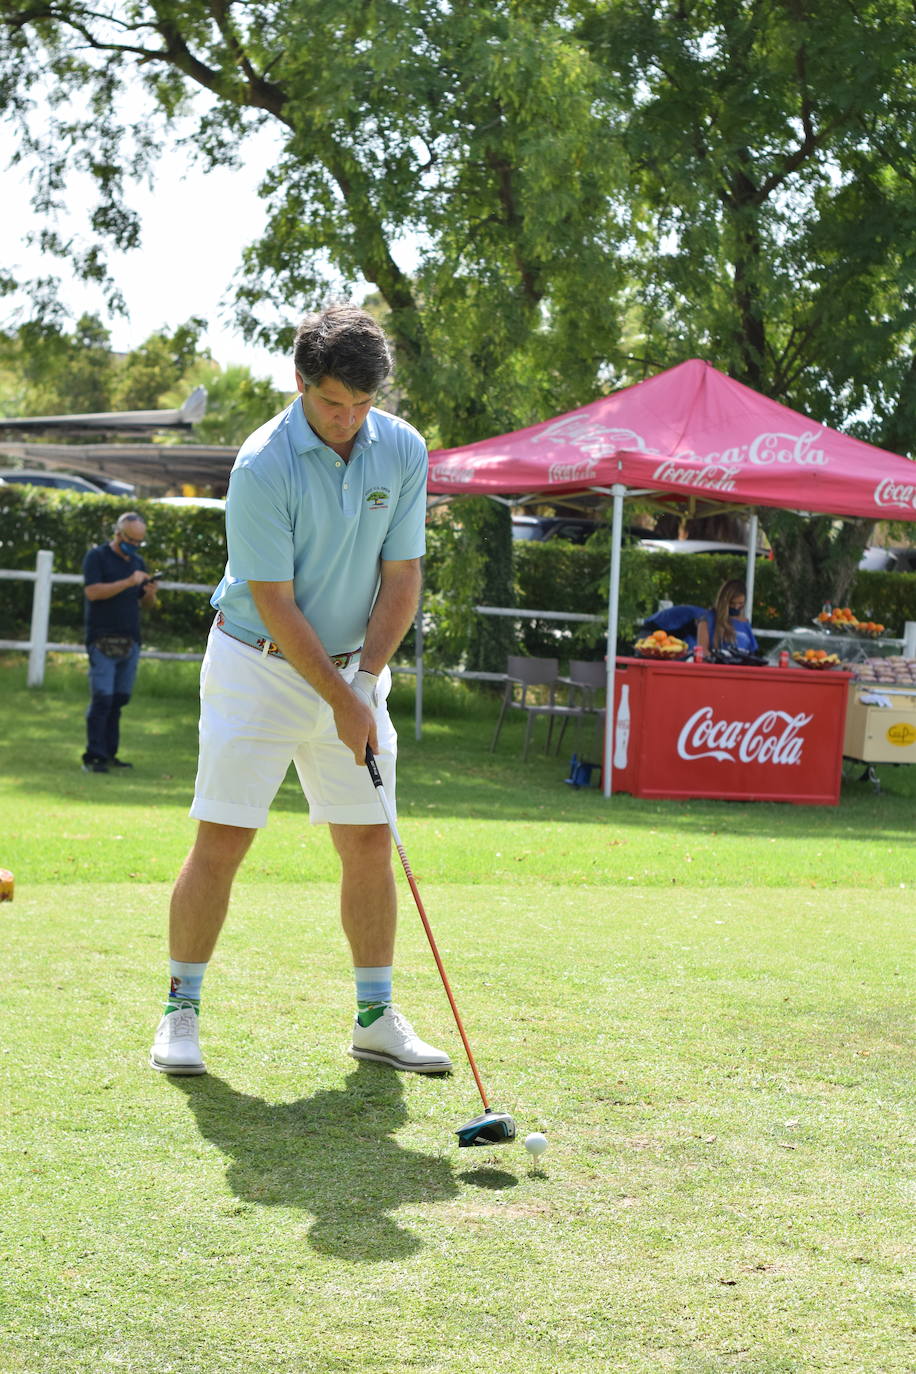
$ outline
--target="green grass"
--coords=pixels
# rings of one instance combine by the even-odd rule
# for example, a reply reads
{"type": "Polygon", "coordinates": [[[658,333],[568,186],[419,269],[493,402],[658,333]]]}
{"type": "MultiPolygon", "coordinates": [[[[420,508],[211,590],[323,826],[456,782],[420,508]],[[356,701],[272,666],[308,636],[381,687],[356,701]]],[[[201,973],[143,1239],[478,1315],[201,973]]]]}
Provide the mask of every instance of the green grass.
{"type": "Polygon", "coordinates": [[[401,1077],[345,1057],[352,989],[336,915],[335,865],[289,784],[246,863],[208,983],[203,1024],[208,1077],[175,1081],[148,1071],[145,1059],[164,986],[164,915],[171,881],[189,842],[196,717],[192,675],[173,665],[146,665],[123,727],[133,775],[101,777],[78,772],[85,680],[73,663],[56,667],[42,692],[26,692],[19,665],[0,664],[0,699],[8,725],[0,774],[0,863],[16,871],[16,900],[0,909],[5,931],[0,1303],[3,1307],[2,1374],[194,1374],[452,1371],[509,1365],[539,1374],[911,1372],[915,1319],[908,1262],[916,1186],[905,1162],[912,1155],[913,783],[906,769],[882,770],[883,795],[849,782],[839,808],[643,803],[564,787],[565,763],[538,755],[522,767],[515,728],[489,756],[492,706],[442,687],[420,745],[413,741],[409,700],[401,700],[403,836],[494,1104],[515,1114],[522,1134],[543,1128],[551,1146],[538,1167],[518,1148],[459,1152],[451,1131],[477,1109],[476,1092],[409,897],[403,896],[397,993],[423,1034],[453,1050],[457,1071],[447,1080],[401,1077]]]}
{"type": "MultiPolygon", "coordinates": [[[[414,868],[428,882],[676,887],[834,887],[893,888],[916,881],[912,841],[916,791],[916,769],[880,765],[881,794],[854,777],[845,783],[839,807],[797,807],[780,803],[648,802],[620,794],[608,802],[596,788],[577,790],[565,785],[569,754],[547,757],[536,747],[525,765],[521,760],[521,722],[506,723],[495,755],[489,753],[496,706],[445,684],[432,683],[422,742],[414,740],[412,691],[399,686],[394,705],[400,733],[399,810],[405,821],[404,837],[414,868]]],[[[124,714],[122,754],[138,765],[134,773],[100,776],[79,771],[87,681],[81,660],[65,658],[41,691],[24,689],[24,669],[0,658],[0,699],[7,719],[16,723],[0,745],[0,801],[4,806],[4,843],[24,881],[116,881],[131,878],[171,881],[194,833],[187,815],[196,764],[197,732],[196,666],[191,664],[143,663],[135,698],[124,714]]],[[[284,882],[333,881],[337,863],[321,833],[312,831],[295,774],[291,773],[246,864],[245,874],[284,882]]]]}

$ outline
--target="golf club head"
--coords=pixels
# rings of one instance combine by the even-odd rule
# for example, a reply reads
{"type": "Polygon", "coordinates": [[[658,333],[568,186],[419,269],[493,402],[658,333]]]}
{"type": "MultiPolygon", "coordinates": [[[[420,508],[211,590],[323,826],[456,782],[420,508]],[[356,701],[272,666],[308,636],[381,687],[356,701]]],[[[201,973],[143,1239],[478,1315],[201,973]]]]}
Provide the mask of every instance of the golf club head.
{"type": "Polygon", "coordinates": [[[456,1130],[460,1147],[483,1147],[512,1142],[516,1135],[516,1126],[513,1118],[507,1114],[489,1111],[474,1118],[456,1130]]]}

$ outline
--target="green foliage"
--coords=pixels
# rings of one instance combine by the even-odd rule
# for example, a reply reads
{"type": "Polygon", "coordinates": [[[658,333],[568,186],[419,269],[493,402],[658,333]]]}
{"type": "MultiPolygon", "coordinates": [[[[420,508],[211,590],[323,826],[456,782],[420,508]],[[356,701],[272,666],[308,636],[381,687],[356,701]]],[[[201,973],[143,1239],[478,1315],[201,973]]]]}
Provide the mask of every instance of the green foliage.
{"type": "MultiPolygon", "coordinates": [[[[508,652],[590,657],[604,654],[610,552],[598,541],[582,547],[559,541],[519,541],[512,544],[513,562],[509,585],[494,581],[501,564],[489,553],[492,531],[486,506],[500,513],[505,508],[473,498],[452,503],[455,520],[428,526],[424,598],[426,617],[424,652],[429,665],[502,671],[508,652]],[[598,625],[475,616],[475,605],[508,605],[602,616],[598,625]]],[[[55,573],[79,573],[87,549],[110,538],[114,519],[127,508],[123,499],[11,484],[0,489],[0,567],[32,571],[40,548],[53,551],[55,573]]],[[[619,643],[624,648],[660,600],[710,606],[723,580],[746,575],[744,559],[730,556],[678,556],[626,547],[622,550],[619,643]]],[[[224,517],[217,509],[175,507],[144,500],[134,503],[149,525],[144,556],[150,571],[163,571],[166,580],[214,587],[222,576],[226,560],[224,517]]],[[[898,638],[906,621],[916,620],[916,574],[860,572],[850,587],[847,603],[864,618],[879,620],[898,638]]],[[[205,593],[167,591],[145,616],[146,636],[164,648],[199,648],[206,636],[213,615],[205,593]]],[[[798,622],[789,613],[775,563],[759,559],[756,566],[754,624],[759,628],[787,628],[798,622]]],[[[0,580],[0,637],[27,638],[32,604],[32,584],[0,580]]],[[[84,601],[79,587],[57,586],[52,601],[52,638],[65,642],[81,635],[84,601]]],[[[414,651],[411,634],[398,657],[408,659],[414,651]]]]}
{"type": "Polygon", "coordinates": [[[199,340],[207,325],[204,320],[194,317],[179,326],[170,334],[163,330],[155,332],[142,344],[128,355],[118,372],[114,389],[114,409],[155,409],[161,402],[161,398],[181,381],[199,358],[199,340]]]}
{"type": "MultiPolygon", "coordinates": [[[[87,549],[111,539],[115,519],[129,507],[123,498],[9,484],[0,488],[0,567],[34,571],[38,550],[52,551],[54,573],[80,574],[87,549]]],[[[223,574],[226,556],[223,513],[216,509],[170,507],[149,500],[128,503],[147,521],[147,544],[142,553],[150,573],[162,571],[164,580],[215,586],[223,574]]],[[[149,641],[161,640],[170,648],[198,648],[203,644],[213,614],[205,593],[162,591],[158,604],[144,613],[144,637],[149,641]]],[[[78,642],[83,631],[84,601],[80,585],[57,585],[52,598],[51,639],[63,642],[78,642]]],[[[31,618],[32,584],[1,580],[0,585],[0,621],[7,631],[0,637],[27,638],[31,618]]]]}
{"type": "MultiPolygon", "coordinates": [[[[207,414],[194,425],[194,442],[204,444],[240,445],[251,433],[288,404],[289,396],[275,389],[268,379],[254,377],[249,368],[242,366],[230,366],[223,370],[213,369],[201,378],[208,391],[207,414]]],[[[190,380],[198,375],[192,372],[190,380]]]]}
{"type": "MultiPolygon", "coordinates": [[[[911,7],[903,0],[857,5],[660,0],[575,0],[527,5],[479,0],[446,8],[423,0],[377,0],[348,7],[266,0],[256,6],[134,4],[128,46],[102,10],[81,0],[57,9],[0,0],[0,101],[19,126],[21,155],[35,170],[35,201],[47,219],[46,252],[67,252],[80,273],[112,294],[99,244],[133,247],[139,230],[123,192],[180,133],[195,144],[204,166],[230,165],[244,155],[246,135],[269,121],[279,145],[260,189],[268,211],[265,234],[245,252],[237,316],[251,338],[288,348],[292,315],[366,281],[397,347],[399,404],[437,446],[458,444],[541,420],[694,354],[817,419],[899,450],[910,444],[916,418],[915,233],[910,169],[916,133],[911,7]],[[100,193],[89,243],[54,228],[73,165],[89,171],[100,193]],[[146,118],[127,125],[123,88],[139,78],[148,95],[146,118]],[[419,246],[410,269],[398,265],[404,240],[419,246]],[[191,97],[203,86],[208,96],[197,116],[191,97]]],[[[784,597],[799,617],[808,613],[807,591],[825,578],[825,560],[801,525],[782,527],[766,513],[763,527],[783,544],[784,597]]],[[[176,351],[164,337],[130,368],[131,397],[151,395],[176,351]]],[[[868,532],[864,525],[831,545],[831,593],[842,597],[868,532]]],[[[43,329],[56,325],[52,282],[34,284],[43,329]]],[[[230,408],[247,414],[248,399],[239,393],[230,408]]]]}
{"type": "Polygon", "coordinates": [[[195,316],[170,333],[160,330],[124,356],[111,353],[109,333],[94,316],[83,316],[69,332],[56,316],[47,321],[34,320],[0,336],[0,414],[19,416],[95,412],[125,409],[179,408],[197,384],[206,387],[208,398],[205,417],[195,425],[190,443],[237,445],[286,404],[289,397],[242,365],[222,369],[199,344],[204,322],[195,316]]]}
{"type": "Polygon", "coordinates": [[[478,617],[473,608],[478,605],[505,607],[513,604],[511,519],[507,508],[484,498],[458,498],[449,504],[449,524],[432,524],[427,531],[428,549],[425,574],[424,607],[433,618],[428,643],[433,662],[464,666],[469,671],[504,672],[506,655],[512,651],[514,634],[511,620],[500,617],[478,617]]]}
{"type": "Polygon", "coordinates": [[[634,246],[629,295],[641,319],[645,356],[654,361],[699,355],[763,392],[835,426],[866,410],[868,437],[878,441],[894,417],[912,360],[914,218],[906,159],[888,151],[912,148],[916,128],[911,9],[899,0],[877,6],[836,6],[825,0],[806,5],[756,5],[708,0],[686,7],[674,0],[648,7],[639,0],[606,0],[574,6],[580,17],[579,37],[605,76],[603,97],[611,111],[630,106],[620,142],[633,190],[626,209],[634,246]]]}
{"type": "Polygon", "coordinates": [[[0,2],[0,88],[20,125],[23,154],[36,164],[36,200],[49,221],[48,252],[67,249],[77,268],[109,289],[100,245],[131,246],[139,228],[123,197],[130,178],[148,173],[179,129],[206,165],[227,165],[243,156],[245,135],[269,119],[280,137],[261,189],[268,215],[264,235],[247,250],[237,298],[239,319],[252,337],[288,348],[292,315],[365,278],[380,292],[398,351],[404,407],[435,444],[462,442],[591,399],[603,360],[616,343],[620,227],[606,209],[617,187],[617,160],[608,156],[608,120],[596,102],[597,68],[556,7],[474,3],[444,9],[425,0],[380,0],[347,8],[267,1],[255,7],[217,7],[194,0],[179,7],[139,3],[132,8],[130,47],[98,9],[81,1],[55,12],[25,8],[0,2]],[[93,176],[100,195],[88,248],[77,252],[78,233],[56,234],[50,226],[65,207],[67,174],[76,159],[93,176]],[[138,77],[148,92],[147,119],[128,126],[120,93],[138,77]],[[406,234],[422,242],[420,260],[409,273],[397,265],[396,242],[406,234]],[[195,122],[189,97],[203,85],[208,98],[195,122]],[[334,63],[315,65],[315,52],[334,52],[334,63]],[[38,97],[47,120],[34,119],[30,103],[38,97]]]}
{"type": "Polygon", "coordinates": [[[15,415],[98,412],[111,409],[115,364],[110,349],[109,333],[96,316],[82,315],[69,333],[55,315],[48,318],[37,317],[11,332],[0,333],[0,366],[3,376],[0,392],[0,413],[15,415]]]}
{"type": "Polygon", "coordinates": [[[916,621],[916,573],[895,573],[872,571],[862,571],[857,574],[851,589],[848,603],[858,618],[876,621],[886,626],[890,635],[894,637],[902,637],[905,623],[916,621]]]}

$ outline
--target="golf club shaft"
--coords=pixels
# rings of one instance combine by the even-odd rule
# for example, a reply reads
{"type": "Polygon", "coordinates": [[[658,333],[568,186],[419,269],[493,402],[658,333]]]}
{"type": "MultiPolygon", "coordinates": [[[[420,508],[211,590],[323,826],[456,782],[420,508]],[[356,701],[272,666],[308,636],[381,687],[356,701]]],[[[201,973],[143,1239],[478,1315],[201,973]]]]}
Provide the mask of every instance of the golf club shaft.
{"type": "Polygon", "coordinates": [[[366,763],[395,844],[450,1005],[485,1111],[491,1111],[483,1084],[439,953],[407,855],[399,835],[393,810],[384,788],[372,749],[367,744],[366,753],[366,763]]]}

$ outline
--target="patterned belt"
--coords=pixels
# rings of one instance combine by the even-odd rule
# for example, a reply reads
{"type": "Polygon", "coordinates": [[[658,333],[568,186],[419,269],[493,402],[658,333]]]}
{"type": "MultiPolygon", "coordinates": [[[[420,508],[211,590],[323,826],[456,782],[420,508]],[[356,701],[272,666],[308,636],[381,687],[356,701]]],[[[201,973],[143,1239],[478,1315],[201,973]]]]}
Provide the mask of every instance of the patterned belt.
{"type": "MultiPolygon", "coordinates": [[[[216,626],[226,635],[258,651],[264,656],[275,656],[285,660],[281,650],[276,643],[263,637],[259,637],[252,634],[247,638],[226,629],[222,612],[218,612],[216,619],[216,626]]],[[[345,653],[329,655],[332,663],[339,669],[345,668],[361,653],[362,645],[356,649],[345,653]]]]}

